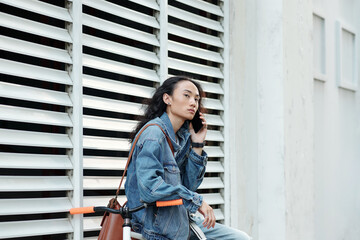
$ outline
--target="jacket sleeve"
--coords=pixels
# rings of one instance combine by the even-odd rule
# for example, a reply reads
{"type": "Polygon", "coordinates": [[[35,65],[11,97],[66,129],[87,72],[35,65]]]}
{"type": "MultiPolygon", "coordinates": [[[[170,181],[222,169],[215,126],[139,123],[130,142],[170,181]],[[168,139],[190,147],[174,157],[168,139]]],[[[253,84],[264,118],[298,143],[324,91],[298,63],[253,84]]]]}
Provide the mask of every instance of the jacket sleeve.
{"type": "Polygon", "coordinates": [[[196,191],[202,182],[206,171],[207,157],[207,153],[203,150],[201,156],[199,155],[194,151],[190,148],[189,152],[186,156],[187,158],[184,162],[185,166],[179,168],[183,169],[182,174],[182,182],[185,187],[192,191],[196,191]]]}
{"type": "Polygon", "coordinates": [[[190,190],[181,184],[181,182],[175,186],[167,183],[164,180],[164,168],[159,158],[161,155],[161,144],[156,140],[145,140],[139,147],[138,145],[139,151],[135,161],[138,186],[141,200],[150,203],[160,200],[170,200],[182,198],[186,209],[191,213],[195,213],[202,203],[202,196],[197,193],[190,190]]]}

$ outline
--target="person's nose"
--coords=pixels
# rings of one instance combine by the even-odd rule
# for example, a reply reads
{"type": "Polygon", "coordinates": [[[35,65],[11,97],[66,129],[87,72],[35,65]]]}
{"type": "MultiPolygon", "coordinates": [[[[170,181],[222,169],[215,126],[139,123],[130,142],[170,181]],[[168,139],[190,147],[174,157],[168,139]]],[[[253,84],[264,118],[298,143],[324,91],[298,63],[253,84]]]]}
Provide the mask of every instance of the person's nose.
{"type": "Polygon", "coordinates": [[[191,98],[190,100],[190,104],[193,108],[194,107],[196,106],[196,102],[195,98],[191,98]]]}

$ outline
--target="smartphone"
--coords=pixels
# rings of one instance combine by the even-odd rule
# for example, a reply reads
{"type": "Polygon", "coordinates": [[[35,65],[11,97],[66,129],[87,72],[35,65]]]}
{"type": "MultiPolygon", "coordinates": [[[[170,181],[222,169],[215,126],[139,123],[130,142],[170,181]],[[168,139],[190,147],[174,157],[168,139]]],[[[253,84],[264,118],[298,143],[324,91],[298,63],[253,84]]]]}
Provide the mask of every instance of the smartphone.
{"type": "Polygon", "coordinates": [[[202,120],[201,121],[199,111],[196,111],[194,118],[191,120],[195,133],[196,133],[203,127],[202,120]]]}

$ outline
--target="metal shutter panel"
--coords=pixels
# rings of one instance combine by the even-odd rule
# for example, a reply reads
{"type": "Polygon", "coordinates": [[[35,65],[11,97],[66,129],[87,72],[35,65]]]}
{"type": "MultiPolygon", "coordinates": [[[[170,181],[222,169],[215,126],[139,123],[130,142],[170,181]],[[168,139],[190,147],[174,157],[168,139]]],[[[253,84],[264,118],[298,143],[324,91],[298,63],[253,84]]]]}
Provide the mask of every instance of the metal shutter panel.
{"type": "Polygon", "coordinates": [[[187,75],[192,77],[202,85],[206,95],[203,104],[207,111],[206,117],[209,125],[208,133],[206,137],[207,145],[205,149],[209,156],[207,171],[203,182],[198,190],[205,196],[211,196],[210,198],[206,198],[215,210],[217,216],[217,220],[224,220],[224,214],[222,211],[225,203],[224,198],[224,177],[225,171],[223,165],[226,160],[223,150],[224,136],[223,129],[224,123],[223,119],[224,113],[224,108],[222,99],[224,98],[224,83],[225,79],[223,70],[224,68],[224,57],[222,53],[225,52],[223,34],[224,36],[223,20],[224,16],[222,8],[222,3],[218,1],[199,1],[180,0],[176,1],[169,1],[168,14],[168,54],[169,58],[168,65],[170,75],[187,75]]]}
{"type": "MultiPolygon", "coordinates": [[[[199,190],[207,202],[213,206],[218,220],[224,219],[224,180],[226,156],[224,150],[224,84],[227,80],[224,71],[225,66],[224,21],[223,5],[221,1],[180,0],[165,1],[145,0],[112,2],[103,0],[61,1],[52,4],[33,0],[21,0],[17,1],[1,0],[0,21],[4,34],[0,36],[0,47],[3,54],[0,60],[0,96],[1,100],[0,109],[0,167],[3,172],[0,183],[0,190],[6,194],[1,200],[0,213],[5,219],[0,225],[8,230],[0,232],[0,237],[20,237],[49,235],[59,238],[79,237],[82,233],[82,222],[85,239],[97,238],[101,216],[67,218],[67,211],[71,206],[88,205],[106,205],[108,200],[115,192],[125,165],[129,148],[128,135],[136,124],[136,116],[143,113],[141,102],[151,96],[156,86],[169,76],[177,74],[189,75],[201,83],[207,96],[203,103],[208,110],[206,116],[210,125],[205,150],[210,156],[204,181],[199,190]],[[23,213],[17,208],[18,204],[26,207],[23,213]],[[25,226],[20,233],[16,231],[19,225],[25,226]],[[84,31],[77,31],[80,25],[84,31]]],[[[125,201],[123,191],[119,201],[125,201]]]]}
{"type": "MultiPolygon", "coordinates": [[[[130,147],[129,134],[136,125],[136,116],[143,114],[142,101],[147,98],[151,97],[156,85],[160,84],[160,79],[156,70],[160,65],[160,60],[157,54],[160,44],[157,34],[160,26],[156,16],[159,7],[155,1],[113,1],[85,0],[83,11],[84,28],[83,35],[83,82],[84,92],[83,101],[84,113],[83,117],[84,135],[83,139],[84,153],[83,167],[84,171],[83,185],[84,189],[84,205],[107,205],[110,198],[114,196],[126,163],[128,151],[130,147]]],[[[96,216],[92,215],[84,217],[84,233],[86,238],[96,237],[100,228],[101,215],[96,216]]],[[[120,202],[127,201],[122,188],[120,202]]]]}
{"type": "Polygon", "coordinates": [[[0,38],[1,57],[0,62],[0,72],[1,76],[0,87],[0,123],[0,190],[3,196],[0,200],[0,214],[2,218],[0,225],[0,238],[14,238],[49,235],[60,238],[66,238],[67,234],[74,232],[71,221],[68,217],[67,211],[75,203],[73,191],[79,192],[79,187],[73,179],[76,171],[74,161],[78,160],[73,154],[75,150],[74,145],[74,125],[75,118],[73,113],[77,111],[78,103],[72,98],[73,82],[80,80],[75,78],[72,72],[74,57],[72,52],[74,35],[71,29],[74,25],[70,12],[74,11],[73,4],[66,4],[65,0],[53,4],[37,1],[16,1],[2,0],[0,6],[2,10],[0,14],[2,34],[0,38]]]}

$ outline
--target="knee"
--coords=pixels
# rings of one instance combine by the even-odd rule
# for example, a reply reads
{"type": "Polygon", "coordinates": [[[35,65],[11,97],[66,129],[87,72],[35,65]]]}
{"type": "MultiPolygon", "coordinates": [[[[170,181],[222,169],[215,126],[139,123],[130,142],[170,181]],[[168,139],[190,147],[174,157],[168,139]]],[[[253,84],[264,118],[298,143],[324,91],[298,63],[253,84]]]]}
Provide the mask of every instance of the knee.
{"type": "Polygon", "coordinates": [[[246,233],[242,231],[238,230],[234,239],[245,240],[252,240],[253,238],[251,237],[246,233]]]}

